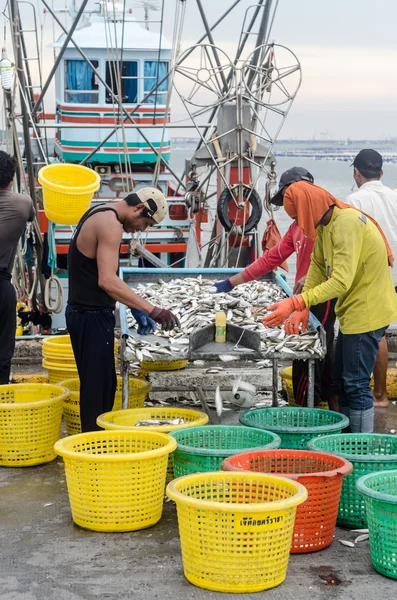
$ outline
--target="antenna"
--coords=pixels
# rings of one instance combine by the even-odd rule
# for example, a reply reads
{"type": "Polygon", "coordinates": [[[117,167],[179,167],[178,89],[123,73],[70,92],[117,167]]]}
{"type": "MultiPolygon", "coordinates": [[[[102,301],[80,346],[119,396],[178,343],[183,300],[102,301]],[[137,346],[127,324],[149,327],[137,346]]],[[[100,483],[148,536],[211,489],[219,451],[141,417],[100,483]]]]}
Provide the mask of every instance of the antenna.
{"type": "Polygon", "coordinates": [[[146,30],[149,30],[149,11],[156,11],[160,10],[160,9],[157,3],[157,0],[139,0],[133,5],[137,7],[143,8],[144,12],[144,16],[145,26],[146,30]]]}

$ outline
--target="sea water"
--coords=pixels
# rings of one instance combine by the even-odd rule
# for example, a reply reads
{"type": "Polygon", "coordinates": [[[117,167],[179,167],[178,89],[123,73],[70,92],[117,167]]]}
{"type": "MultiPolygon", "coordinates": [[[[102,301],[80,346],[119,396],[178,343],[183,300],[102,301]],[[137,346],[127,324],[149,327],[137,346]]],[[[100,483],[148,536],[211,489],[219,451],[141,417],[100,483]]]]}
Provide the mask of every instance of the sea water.
{"type": "MultiPolygon", "coordinates": [[[[357,189],[354,182],[353,175],[352,158],[363,148],[373,148],[384,154],[391,162],[384,162],[382,182],[393,189],[397,189],[397,143],[393,141],[387,142],[353,142],[343,145],[332,143],[306,142],[279,142],[276,146],[275,154],[277,162],[276,170],[278,177],[286,170],[294,166],[306,167],[312,173],[316,184],[326,189],[332,194],[341,200],[345,200],[348,195],[357,189]],[[319,159],[300,155],[309,151],[321,157],[328,151],[331,156],[339,153],[341,160],[329,159],[319,159]],[[277,150],[282,155],[278,157],[277,150]]],[[[171,147],[171,165],[180,176],[183,171],[186,158],[193,154],[197,143],[187,142],[174,142],[171,147]]],[[[273,213],[277,224],[282,236],[286,232],[292,221],[282,208],[273,213]]],[[[288,262],[289,271],[287,275],[288,284],[294,283],[295,273],[295,257],[291,256],[288,262]]],[[[264,194],[265,177],[262,177],[258,185],[259,193],[264,194]]],[[[216,201],[210,201],[211,211],[215,213],[216,201]]],[[[260,234],[265,226],[266,220],[263,216],[261,224],[260,234]]],[[[210,187],[210,191],[215,190],[214,184],[210,187]]]]}

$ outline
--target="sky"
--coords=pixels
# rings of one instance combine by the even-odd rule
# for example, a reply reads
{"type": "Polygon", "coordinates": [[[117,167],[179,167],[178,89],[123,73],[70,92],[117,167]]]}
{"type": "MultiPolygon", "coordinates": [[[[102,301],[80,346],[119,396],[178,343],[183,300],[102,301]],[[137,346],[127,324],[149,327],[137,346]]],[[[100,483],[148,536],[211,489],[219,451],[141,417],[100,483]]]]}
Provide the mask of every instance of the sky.
{"type": "MultiPolygon", "coordinates": [[[[287,47],[299,58],[302,70],[302,83],[280,135],[284,139],[375,139],[397,137],[397,2],[392,0],[285,0],[273,1],[273,7],[278,4],[270,40],[287,47]]],[[[256,0],[241,0],[239,4],[213,32],[215,44],[233,58],[246,10],[256,0]]],[[[182,50],[194,44],[204,31],[195,0],[186,0],[186,12],[182,40],[182,50]]],[[[43,15],[40,0],[34,0],[39,7],[37,12],[40,25],[40,39],[44,57],[43,70],[48,73],[53,59],[52,50],[45,47],[60,30],[53,30],[51,14],[43,15]]],[[[232,0],[201,0],[210,25],[231,6],[232,0]]],[[[164,0],[163,33],[172,40],[175,11],[175,0],[164,0]]],[[[140,19],[143,14],[138,0],[126,0],[126,5],[140,19]]],[[[173,101],[173,117],[178,120],[182,115],[182,108],[176,97],[173,101]]],[[[22,6],[22,14],[25,29],[31,19],[27,6],[22,6]]],[[[60,0],[52,0],[55,7],[64,8],[66,4],[60,0]]],[[[151,18],[158,19],[161,12],[151,12],[151,18]]],[[[26,39],[30,49],[34,39],[26,39]]],[[[3,8],[5,0],[0,0],[0,7],[3,8]]],[[[10,39],[6,44],[10,54],[10,39]]]]}

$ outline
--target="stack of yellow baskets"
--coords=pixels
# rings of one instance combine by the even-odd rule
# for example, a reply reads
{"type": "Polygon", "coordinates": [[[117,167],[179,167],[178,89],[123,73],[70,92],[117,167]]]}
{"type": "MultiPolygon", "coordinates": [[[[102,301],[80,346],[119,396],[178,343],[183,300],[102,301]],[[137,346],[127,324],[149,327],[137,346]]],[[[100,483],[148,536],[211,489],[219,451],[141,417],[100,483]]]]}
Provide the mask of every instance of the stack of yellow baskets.
{"type": "Polygon", "coordinates": [[[44,339],[42,348],[43,360],[42,364],[48,373],[48,379],[50,384],[55,384],[64,380],[78,377],[78,372],[69,335],[47,337],[44,339]]]}
{"type": "MultiPolygon", "coordinates": [[[[69,334],[60,336],[52,336],[44,339],[42,352],[43,356],[42,366],[48,371],[48,380],[50,384],[56,384],[65,380],[70,379],[78,378],[78,373],[69,334]]],[[[117,342],[115,339],[115,354],[117,354],[117,342]]]]}
{"type": "MultiPolygon", "coordinates": [[[[60,385],[69,391],[69,397],[64,401],[63,412],[67,434],[70,435],[81,433],[80,408],[80,380],[77,378],[63,381],[60,385]]],[[[131,377],[129,379],[129,402],[128,407],[134,409],[143,409],[145,401],[152,388],[151,384],[144,380],[131,377]]],[[[122,410],[122,377],[118,376],[113,410],[127,414],[131,411],[122,410]]]]}

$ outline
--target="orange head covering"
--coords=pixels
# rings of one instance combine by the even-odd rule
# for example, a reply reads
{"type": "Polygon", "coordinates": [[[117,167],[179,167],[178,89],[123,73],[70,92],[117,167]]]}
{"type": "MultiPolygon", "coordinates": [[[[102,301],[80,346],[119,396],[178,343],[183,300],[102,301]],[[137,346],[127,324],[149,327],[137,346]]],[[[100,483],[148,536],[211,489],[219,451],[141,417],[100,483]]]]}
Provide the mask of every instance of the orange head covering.
{"type": "Polygon", "coordinates": [[[352,206],[337,199],[324,189],[320,187],[305,181],[300,181],[290,185],[284,193],[284,209],[291,218],[297,219],[297,224],[303,231],[306,237],[315,240],[316,236],[316,228],[323,217],[330,207],[334,205],[341,209],[349,208],[357,210],[368,217],[377,227],[383,237],[387,250],[389,263],[392,267],[394,259],[391,249],[381,228],[375,220],[369,215],[352,206]]]}

